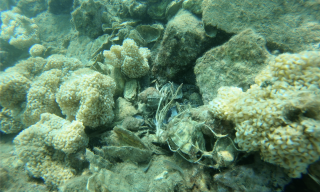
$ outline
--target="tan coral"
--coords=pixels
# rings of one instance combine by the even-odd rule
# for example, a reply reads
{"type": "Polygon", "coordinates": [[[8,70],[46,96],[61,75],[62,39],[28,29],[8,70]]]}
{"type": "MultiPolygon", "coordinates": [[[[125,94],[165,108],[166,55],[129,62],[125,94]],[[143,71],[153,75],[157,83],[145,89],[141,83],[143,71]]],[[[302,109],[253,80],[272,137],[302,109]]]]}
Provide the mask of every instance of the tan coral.
{"type": "Polygon", "coordinates": [[[43,68],[47,61],[46,60],[46,59],[39,57],[30,57],[30,58],[20,61],[14,65],[14,66],[7,69],[6,70],[5,72],[15,72],[19,73],[27,78],[32,81],[35,77],[40,75],[43,71],[43,68]]]}
{"type": "Polygon", "coordinates": [[[320,156],[320,141],[319,137],[320,129],[320,121],[319,117],[320,109],[320,103],[319,99],[320,91],[320,52],[303,52],[299,54],[283,54],[277,57],[274,61],[270,63],[270,66],[256,77],[256,83],[246,92],[234,87],[221,87],[218,91],[218,96],[210,104],[216,117],[231,120],[236,124],[236,141],[243,150],[250,151],[260,151],[262,158],[268,162],[279,165],[287,170],[290,177],[300,177],[301,173],[306,173],[308,165],[316,161],[320,156]]]}
{"type": "Polygon", "coordinates": [[[39,44],[34,44],[29,50],[29,54],[33,57],[34,57],[41,56],[39,57],[43,56],[44,53],[46,49],[43,45],[39,44]]]}
{"type": "Polygon", "coordinates": [[[111,45],[110,51],[104,51],[103,54],[105,58],[106,58],[108,63],[112,64],[114,67],[119,68],[121,67],[123,61],[121,57],[122,57],[121,54],[122,49],[123,51],[123,47],[119,45],[113,45],[112,47],[111,45]]]}
{"type": "Polygon", "coordinates": [[[65,182],[69,179],[74,176],[75,170],[68,165],[68,155],[74,153],[78,150],[83,149],[87,146],[89,140],[84,131],[84,127],[82,123],[77,121],[70,122],[52,114],[46,113],[41,115],[41,120],[37,123],[24,130],[14,139],[16,156],[25,163],[25,168],[28,173],[37,178],[40,177],[44,179],[45,183],[49,186],[53,186],[55,187],[65,182]]]}
{"type": "Polygon", "coordinates": [[[59,90],[56,96],[56,100],[59,105],[61,109],[63,114],[67,115],[67,120],[77,120],[83,122],[84,125],[92,127],[96,127],[107,123],[111,123],[114,117],[113,110],[114,103],[113,96],[115,91],[116,85],[113,79],[110,77],[86,68],[75,71],[69,79],[61,85],[59,90]]]}
{"type": "Polygon", "coordinates": [[[111,64],[115,67],[119,68],[120,67],[122,72],[127,76],[130,78],[138,78],[144,76],[148,73],[149,70],[148,59],[150,56],[150,50],[146,48],[139,48],[133,39],[125,39],[122,46],[117,45],[113,45],[110,49],[110,51],[104,51],[103,54],[107,60],[106,62],[111,64]]]}
{"type": "Polygon", "coordinates": [[[52,69],[59,69],[61,70],[63,74],[62,79],[64,81],[70,76],[72,72],[78,69],[85,67],[85,65],[78,59],[70,57],[67,57],[63,55],[57,54],[53,55],[52,55],[47,58],[47,62],[43,68],[43,71],[46,71],[52,69]]]}
{"type": "Polygon", "coordinates": [[[2,108],[0,112],[0,131],[1,131],[7,134],[18,133],[26,127],[18,120],[13,117],[15,117],[17,116],[16,111],[13,111],[7,108],[2,108]]]}
{"type": "Polygon", "coordinates": [[[1,73],[0,78],[0,105],[11,109],[18,109],[18,111],[21,107],[21,104],[26,101],[26,96],[27,92],[30,87],[31,81],[22,75],[16,72],[12,72],[8,73],[1,73]]]}
{"type": "Polygon", "coordinates": [[[22,121],[24,125],[29,126],[39,121],[41,113],[50,113],[58,115],[61,115],[61,111],[58,105],[55,100],[55,95],[58,89],[61,82],[61,78],[62,74],[61,70],[57,69],[53,69],[43,73],[33,81],[27,95],[27,101],[26,106],[22,115],[22,121]]]}
{"type": "Polygon", "coordinates": [[[2,26],[1,24],[1,37],[9,42],[9,44],[19,49],[24,49],[28,48],[34,44],[38,43],[40,41],[39,36],[38,26],[36,25],[34,20],[27,17],[11,11],[5,11],[1,13],[2,26]]]}
{"type": "Polygon", "coordinates": [[[57,69],[61,70],[63,74],[62,76],[63,80],[67,79],[70,74],[74,71],[85,66],[82,62],[75,58],[69,57],[64,56],[64,55],[55,54],[50,56],[46,59],[39,57],[32,57],[25,60],[20,61],[12,67],[7,69],[6,72],[17,72],[23,75],[27,78],[31,80],[38,76],[45,71],[48,71],[52,69],[57,69]]]}
{"type": "Polygon", "coordinates": [[[13,119],[23,124],[27,127],[35,123],[39,120],[42,113],[52,113],[61,116],[61,111],[55,100],[55,95],[61,83],[65,81],[71,75],[74,70],[85,67],[78,59],[66,57],[62,55],[52,55],[46,59],[39,57],[33,57],[19,62],[14,66],[9,68],[0,75],[0,104],[5,107],[13,111],[13,119]]]}

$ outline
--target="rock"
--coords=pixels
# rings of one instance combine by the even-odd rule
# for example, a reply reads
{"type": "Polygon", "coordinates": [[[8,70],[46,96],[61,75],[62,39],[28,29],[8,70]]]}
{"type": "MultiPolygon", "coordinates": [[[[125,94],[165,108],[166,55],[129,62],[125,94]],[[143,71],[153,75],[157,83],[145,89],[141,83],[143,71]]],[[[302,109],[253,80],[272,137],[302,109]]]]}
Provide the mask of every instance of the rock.
{"type": "Polygon", "coordinates": [[[49,0],[48,3],[48,8],[49,12],[53,13],[54,14],[69,14],[72,9],[73,4],[73,0],[49,0]]]}
{"type": "Polygon", "coordinates": [[[283,191],[285,185],[289,183],[291,180],[284,172],[281,168],[270,164],[264,163],[258,157],[254,159],[257,161],[253,164],[238,166],[234,167],[231,169],[221,173],[214,175],[213,179],[217,186],[218,191],[229,191],[230,187],[234,191],[283,191]]]}
{"type": "Polygon", "coordinates": [[[143,2],[137,1],[133,0],[135,1],[129,1],[125,2],[127,5],[128,10],[131,17],[136,18],[141,18],[141,20],[144,16],[145,17],[147,10],[147,4],[143,2]]]}
{"type": "Polygon", "coordinates": [[[123,122],[122,124],[123,128],[133,131],[138,131],[139,127],[143,124],[144,120],[142,119],[137,118],[133,117],[126,117],[123,122]]]}
{"type": "Polygon", "coordinates": [[[10,182],[9,174],[7,170],[1,167],[0,170],[0,182],[1,180],[0,185],[0,190],[2,190],[6,189],[10,182]]]}
{"type": "Polygon", "coordinates": [[[86,188],[87,182],[89,178],[89,176],[87,175],[83,175],[76,177],[72,178],[69,180],[64,184],[60,186],[59,187],[59,191],[64,192],[72,192],[76,191],[80,192],[84,192],[86,188]]]}
{"type": "Polygon", "coordinates": [[[161,97],[159,92],[156,88],[152,87],[149,87],[146,89],[138,95],[139,100],[144,103],[147,104],[148,107],[153,108],[157,108],[161,97]]]}
{"type": "Polygon", "coordinates": [[[91,38],[96,38],[101,35],[103,34],[102,27],[103,22],[102,21],[102,15],[103,10],[106,10],[105,6],[98,1],[89,0],[88,2],[83,2],[80,7],[79,7],[74,11],[71,13],[72,17],[72,21],[74,22],[76,29],[79,33],[81,35],[85,35],[90,37],[91,38]]]}
{"type": "Polygon", "coordinates": [[[23,15],[27,16],[28,17],[33,17],[42,12],[46,10],[47,8],[47,0],[19,0],[18,4],[17,2],[17,7],[22,11],[23,15]]]}
{"type": "MultiPolygon", "coordinates": [[[[45,58],[53,54],[65,54],[66,50],[70,44],[70,40],[76,35],[76,31],[72,29],[73,25],[70,25],[70,15],[64,14],[57,15],[49,12],[45,12],[38,14],[34,19],[37,24],[39,27],[39,32],[41,39],[41,44],[47,48],[47,49],[44,54],[45,58]]],[[[83,50],[83,46],[78,46],[81,47],[83,50]]]]}
{"type": "Polygon", "coordinates": [[[191,94],[189,98],[189,100],[193,106],[199,106],[203,105],[202,99],[200,94],[195,92],[191,94]]]}
{"type": "Polygon", "coordinates": [[[26,127],[20,122],[20,121],[13,118],[13,117],[15,114],[13,115],[13,110],[11,110],[7,108],[2,108],[0,111],[0,132],[6,133],[7,134],[18,133],[26,127]]]}
{"type": "Polygon", "coordinates": [[[161,80],[160,81],[161,83],[165,82],[170,79],[174,78],[178,72],[191,68],[195,59],[196,59],[203,49],[203,45],[206,38],[204,29],[202,26],[202,22],[195,16],[188,11],[184,10],[180,10],[176,16],[171,19],[168,23],[158,52],[154,61],[153,74],[157,74],[161,80]]]}
{"type": "Polygon", "coordinates": [[[124,119],[124,118],[128,116],[132,116],[138,113],[137,112],[137,111],[132,104],[128,101],[121,97],[119,97],[116,102],[115,107],[114,114],[115,112],[115,121],[119,121],[124,119]]]}
{"type": "Polygon", "coordinates": [[[204,0],[184,0],[182,6],[183,8],[188,10],[195,14],[199,15],[202,14],[202,1],[204,0]]]}
{"type": "Polygon", "coordinates": [[[196,65],[194,69],[196,76],[198,86],[202,95],[203,101],[206,104],[216,96],[218,88],[222,86],[234,86],[242,88],[244,91],[251,87],[249,86],[254,83],[254,78],[266,64],[271,55],[270,55],[265,46],[266,42],[264,38],[256,33],[252,30],[248,29],[231,38],[229,41],[221,46],[214,48],[208,51],[196,61],[196,65]]]}
{"type": "Polygon", "coordinates": [[[99,172],[91,176],[88,180],[86,189],[91,192],[102,191],[134,191],[130,185],[126,182],[125,178],[123,178],[118,174],[113,172],[106,169],[101,169],[99,172]]]}
{"type": "Polygon", "coordinates": [[[313,45],[320,43],[320,25],[318,21],[320,20],[319,10],[319,6],[306,1],[302,2],[294,1],[262,1],[264,0],[256,1],[246,0],[242,1],[224,0],[204,0],[202,5],[203,9],[203,20],[205,27],[218,29],[230,33],[239,33],[243,30],[250,28],[254,29],[258,33],[262,35],[266,38],[269,49],[274,50],[278,50],[282,52],[299,52],[305,50],[313,50],[313,45]]]}
{"type": "Polygon", "coordinates": [[[172,0],[161,0],[163,1],[153,2],[155,3],[150,3],[147,10],[148,15],[153,19],[165,19],[165,14],[167,7],[171,1],[172,0]]]}

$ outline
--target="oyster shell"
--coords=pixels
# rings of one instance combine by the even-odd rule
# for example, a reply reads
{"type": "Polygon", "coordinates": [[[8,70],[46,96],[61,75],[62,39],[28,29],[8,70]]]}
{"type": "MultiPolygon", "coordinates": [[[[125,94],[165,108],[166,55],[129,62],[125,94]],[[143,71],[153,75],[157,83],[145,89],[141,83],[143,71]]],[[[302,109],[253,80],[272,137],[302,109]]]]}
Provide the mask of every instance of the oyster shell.
{"type": "Polygon", "coordinates": [[[161,24],[155,24],[151,25],[140,25],[136,27],[136,29],[140,34],[142,38],[143,38],[146,43],[149,43],[157,41],[161,36],[164,29],[163,25],[161,24]]]}
{"type": "Polygon", "coordinates": [[[234,163],[239,152],[239,151],[234,144],[232,139],[226,135],[217,134],[208,126],[204,123],[200,123],[191,119],[189,114],[182,114],[177,116],[181,116],[183,117],[174,118],[168,125],[168,135],[167,142],[171,151],[179,153],[183,158],[192,163],[197,163],[206,166],[214,168],[228,167],[234,163]]]}
{"type": "Polygon", "coordinates": [[[125,83],[124,92],[124,98],[129,101],[133,101],[136,97],[139,90],[139,85],[137,80],[135,79],[131,79],[129,80],[125,83]]]}

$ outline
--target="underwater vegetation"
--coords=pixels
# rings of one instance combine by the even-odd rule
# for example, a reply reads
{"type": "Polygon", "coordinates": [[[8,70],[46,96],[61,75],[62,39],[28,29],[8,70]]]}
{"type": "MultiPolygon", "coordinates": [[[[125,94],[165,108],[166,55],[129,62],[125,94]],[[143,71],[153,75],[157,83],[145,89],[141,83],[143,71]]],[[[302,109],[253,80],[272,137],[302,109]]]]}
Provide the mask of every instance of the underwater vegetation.
{"type": "Polygon", "coordinates": [[[141,191],[253,191],[289,191],[293,188],[303,191],[318,191],[320,184],[319,165],[320,149],[320,4],[318,0],[294,1],[283,1],[177,0],[11,0],[1,2],[0,69],[0,191],[88,191],[92,192],[141,191]]]}

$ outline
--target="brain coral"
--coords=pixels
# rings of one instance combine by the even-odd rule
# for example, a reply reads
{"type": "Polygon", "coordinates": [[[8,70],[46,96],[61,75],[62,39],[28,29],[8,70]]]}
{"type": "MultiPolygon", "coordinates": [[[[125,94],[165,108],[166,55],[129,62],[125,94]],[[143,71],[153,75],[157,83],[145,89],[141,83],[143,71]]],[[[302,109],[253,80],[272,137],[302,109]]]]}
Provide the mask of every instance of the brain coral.
{"type": "Polygon", "coordinates": [[[122,46],[116,45],[111,46],[110,51],[104,51],[103,54],[107,60],[107,63],[111,63],[114,67],[121,68],[122,73],[123,73],[130,78],[138,78],[144,76],[148,73],[149,70],[148,59],[150,56],[150,50],[146,48],[139,48],[135,42],[131,39],[125,39],[122,46]]]}
{"type": "Polygon", "coordinates": [[[37,178],[42,177],[48,186],[58,186],[74,176],[75,170],[71,168],[70,163],[71,154],[75,153],[78,150],[84,149],[87,145],[89,140],[84,131],[84,127],[82,123],[77,121],[70,122],[53,114],[45,113],[41,115],[40,121],[24,130],[14,139],[15,149],[17,157],[25,163],[26,172],[37,178]]]}
{"type": "Polygon", "coordinates": [[[67,115],[67,119],[71,120],[76,119],[77,121],[81,121],[84,125],[92,127],[96,127],[107,123],[111,123],[114,117],[113,110],[114,103],[113,96],[116,86],[114,80],[110,77],[86,68],[75,71],[70,78],[61,85],[59,90],[56,95],[56,100],[59,105],[61,109],[63,114],[67,115]]]}
{"type": "Polygon", "coordinates": [[[232,87],[221,87],[218,91],[218,96],[210,104],[215,115],[222,119],[232,120],[236,126],[236,141],[243,150],[250,151],[259,151],[263,159],[268,162],[279,165],[287,170],[289,176],[294,178],[300,177],[301,173],[306,173],[308,165],[318,160],[320,156],[320,52],[304,52],[297,54],[284,54],[280,55],[263,71],[256,78],[256,84],[252,86],[247,92],[243,92],[240,88],[232,87]]]}

